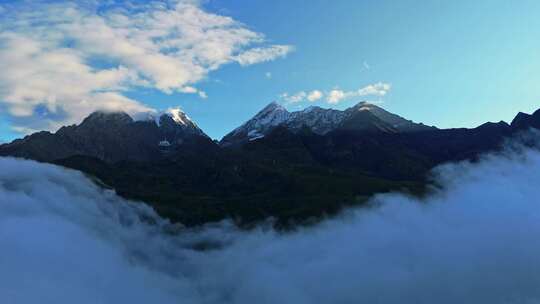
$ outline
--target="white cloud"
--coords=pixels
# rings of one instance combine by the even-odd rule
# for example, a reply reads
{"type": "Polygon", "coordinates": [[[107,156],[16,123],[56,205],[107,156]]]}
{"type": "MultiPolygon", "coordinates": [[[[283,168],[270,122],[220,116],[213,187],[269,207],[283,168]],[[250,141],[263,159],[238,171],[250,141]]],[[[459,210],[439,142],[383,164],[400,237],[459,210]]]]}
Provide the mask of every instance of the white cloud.
{"type": "Polygon", "coordinates": [[[383,97],[390,91],[392,85],[380,82],[379,83],[371,84],[354,91],[345,91],[337,88],[326,92],[319,90],[314,90],[307,93],[303,91],[293,94],[284,93],[279,97],[289,103],[295,103],[307,101],[312,102],[325,98],[328,104],[337,104],[342,101],[357,97],[364,97],[368,96],[383,97]]]}
{"type": "Polygon", "coordinates": [[[284,57],[293,50],[293,47],[286,45],[271,45],[273,46],[262,48],[256,48],[248,50],[234,57],[234,60],[244,66],[247,65],[251,65],[257,63],[271,61],[281,57],[284,57]]]}
{"type": "MultiPolygon", "coordinates": [[[[1,33],[0,38],[3,46],[0,50],[0,70],[4,71],[0,76],[0,98],[10,115],[21,118],[27,117],[31,119],[37,106],[43,105],[50,113],[66,112],[72,119],[79,120],[89,112],[97,108],[122,109],[127,112],[148,111],[147,107],[120,94],[124,87],[138,78],[135,72],[123,66],[100,70],[94,69],[84,63],[76,50],[61,48],[50,50],[45,44],[14,33],[1,33]]],[[[48,121],[49,127],[53,127],[54,121],[48,121]]]]}
{"type": "Polygon", "coordinates": [[[307,96],[307,93],[303,91],[301,91],[290,96],[288,93],[283,93],[281,96],[281,98],[285,100],[288,103],[296,103],[304,101],[307,96]]]}
{"type": "Polygon", "coordinates": [[[207,99],[208,97],[207,93],[203,91],[199,91],[198,93],[199,97],[203,99],[207,99]]]}
{"type": "Polygon", "coordinates": [[[391,84],[383,83],[380,82],[375,84],[369,85],[363,88],[359,89],[356,93],[357,96],[370,96],[368,95],[375,96],[384,96],[389,92],[391,88],[391,84]]]}
{"type": "MultiPolygon", "coordinates": [[[[53,129],[57,124],[78,122],[80,118],[99,108],[116,106],[127,111],[147,111],[147,107],[124,96],[126,91],[142,87],[154,88],[166,93],[180,92],[187,93],[197,93],[203,99],[207,95],[194,86],[210,73],[225,64],[236,62],[246,65],[273,60],[286,55],[293,48],[285,45],[266,45],[263,35],[253,31],[231,18],[207,12],[198,5],[198,1],[183,0],[170,2],[160,1],[147,4],[124,2],[122,8],[114,3],[84,2],[17,2],[5,5],[0,15],[0,103],[16,121],[22,124],[30,121],[38,107],[44,107],[50,114],[41,120],[41,126],[35,127],[53,129]],[[112,97],[111,101],[104,100],[103,96],[112,97]]],[[[25,124],[14,127],[25,128],[25,124]]]]}
{"type": "Polygon", "coordinates": [[[336,104],[340,102],[342,100],[350,96],[350,94],[348,91],[347,93],[343,91],[338,89],[335,89],[328,92],[327,97],[327,102],[331,104],[336,104]]]}
{"type": "Polygon", "coordinates": [[[323,97],[323,93],[321,91],[317,90],[312,90],[307,96],[307,100],[311,102],[317,101],[323,97]]]}
{"type": "Polygon", "coordinates": [[[327,102],[331,104],[336,104],[344,100],[356,97],[363,97],[368,96],[383,97],[389,92],[391,88],[391,84],[384,83],[378,82],[380,83],[371,84],[361,88],[355,91],[346,91],[335,89],[329,92],[327,96],[327,102]]]}
{"type": "Polygon", "coordinates": [[[126,201],[109,190],[101,189],[79,172],[39,163],[7,158],[0,158],[0,280],[0,303],[81,303],[184,303],[191,304],[238,303],[314,303],[441,303],[538,303],[540,299],[540,243],[537,238],[540,227],[540,153],[534,149],[513,154],[487,157],[476,162],[447,165],[435,171],[438,188],[422,199],[400,194],[385,194],[373,199],[369,208],[351,210],[343,215],[308,228],[299,228],[293,232],[281,233],[264,228],[241,232],[225,222],[191,230],[173,225],[160,218],[145,204],[126,201]],[[196,249],[208,244],[209,250],[196,249]]]}

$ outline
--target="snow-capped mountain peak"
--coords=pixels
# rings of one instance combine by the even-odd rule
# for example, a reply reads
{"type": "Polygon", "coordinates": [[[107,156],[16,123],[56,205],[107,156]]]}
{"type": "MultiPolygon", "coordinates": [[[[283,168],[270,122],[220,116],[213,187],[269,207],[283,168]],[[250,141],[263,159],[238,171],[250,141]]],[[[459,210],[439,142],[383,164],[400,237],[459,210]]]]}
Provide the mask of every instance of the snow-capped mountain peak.
{"type": "Polygon", "coordinates": [[[356,110],[360,111],[371,111],[378,107],[377,106],[373,104],[369,103],[365,101],[361,101],[363,102],[360,102],[352,108],[358,109],[356,110]]]}
{"type": "Polygon", "coordinates": [[[180,126],[196,126],[194,122],[179,108],[168,108],[167,110],[158,112],[158,113],[155,118],[156,124],[160,127],[163,122],[164,121],[171,121],[180,126]]]}
{"type": "Polygon", "coordinates": [[[224,137],[221,142],[224,145],[232,145],[239,143],[261,138],[268,134],[271,130],[280,125],[284,125],[293,132],[298,131],[306,127],[310,129],[317,134],[323,135],[336,129],[341,128],[360,130],[379,130],[383,132],[407,132],[427,129],[428,127],[420,124],[416,124],[397,115],[390,113],[374,104],[363,101],[345,110],[328,109],[315,106],[311,106],[299,111],[290,112],[281,105],[275,102],[268,104],[251,119],[224,137]]]}
{"type": "Polygon", "coordinates": [[[171,108],[161,111],[156,111],[144,113],[139,114],[135,119],[141,121],[153,122],[160,129],[165,132],[172,134],[176,134],[175,136],[182,134],[196,134],[206,136],[202,130],[179,108],[171,108]]]}
{"type": "Polygon", "coordinates": [[[268,131],[269,129],[279,125],[287,121],[290,117],[290,113],[282,106],[276,102],[272,102],[260,111],[251,119],[241,126],[234,131],[232,131],[236,134],[244,133],[251,137],[251,135],[258,137],[268,131]]]}
{"type": "Polygon", "coordinates": [[[272,102],[255,115],[254,119],[258,121],[260,125],[269,124],[273,125],[277,125],[286,120],[290,113],[281,105],[276,102],[272,102]]]}
{"type": "Polygon", "coordinates": [[[149,112],[140,114],[136,116],[136,120],[147,121],[154,121],[158,127],[161,127],[163,121],[171,121],[175,124],[181,126],[196,126],[196,124],[192,121],[188,115],[179,108],[169,108],[166,110],[149,112]]]}
{"type": "Polygon", "coordinates": [[[276,111],[287,111],[284,107],[275,101],[273,101],[266,106],[260,111],[259,111],[257,115],[262,114],[268,113],[276,111]]]}
{"type": "Polygon", "coordinates": [[[189,117],[179,108],[170,108],[166,111],[165,111],[164,115],[169,115],[177,124],[186,125],[189,123],[193,123],[189,117]]]}

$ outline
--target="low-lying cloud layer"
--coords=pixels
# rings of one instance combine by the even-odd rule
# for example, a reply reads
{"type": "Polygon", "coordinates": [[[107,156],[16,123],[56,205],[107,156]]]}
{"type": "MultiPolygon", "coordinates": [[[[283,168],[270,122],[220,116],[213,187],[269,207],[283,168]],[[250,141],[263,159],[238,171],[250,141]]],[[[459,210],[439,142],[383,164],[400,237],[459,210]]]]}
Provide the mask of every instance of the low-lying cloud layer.
{"type": "Polygon", "coordinates": [[[265,228],[243,233],[226,223],[191,231],[176,227],[159,218],[144,204],[125,201],[110,191],[102,190],[79,173],[48,165],[6,158],[0,159],[0,278],[0,303],[255,303],[538,303],[540,299],[540,200],[540,153],[531,149],[495,156],[490,156],[475,164],[466,163],[449,165],[435,171],[436,180],[443,187],[422,201],[399,194],[377,196],[373,201],[373,208],[352,210],[337,218],[290,234],[280,234],[265,228]]]}

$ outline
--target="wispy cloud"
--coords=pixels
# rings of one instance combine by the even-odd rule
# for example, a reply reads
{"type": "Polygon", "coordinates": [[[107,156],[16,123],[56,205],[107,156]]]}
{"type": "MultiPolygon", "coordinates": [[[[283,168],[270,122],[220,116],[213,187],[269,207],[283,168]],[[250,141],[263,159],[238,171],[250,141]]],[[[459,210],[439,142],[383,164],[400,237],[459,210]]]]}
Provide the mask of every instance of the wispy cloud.
{"type": "Polygon", "coordinates": [[[364,61],[363,64],[363,69],[366,70],[370,70],[371,68],[371,67],[368,62],[364,61]]]}
{"type": "Polygon", "coordinates": [[[63,119],[58,119],[59,115],[42,116],[40,127],[54,129],[61,123],[76,122],[91,111],[98,109],[121,109],[128,112],[147,111],[148,107],[125,96],[125,92],[137,88],[152,88],[167,93],[177,92],[198,94],[203,99],[207,95],[196,87],[198,82],[223,65],[236,62],[244,66],[272,60],[286,56],[293,48],[287,45],[267,45],[263,34],[255,32],[233,19],[205,11],[196,1],[160,1],[134,5],[127,1],[121,5],[93,4],[99,2],[16,2],[4,5],[0,14],[0,105],[24,128],[31,120],[34,124],[36,107],[42,107],[52,114],[61,112],[63,119]]]}
{"type": "Polygon", "coordinates": [[[329,104],[337,104],[345,100],[357,97],[365,97],[370,96],[383,97],[390,91],[391,85],[387,83],[378,82],[380,83],[371,84],[353,91],[345,91],[337,88],[324,92],[320,90],[313,90],[307,93],[304,90],[293,94],[285,93],[280,95],[281,99],[288,103],[296,103],[308,101],[309,102],[314,102],[323,99],[329,104]]]}
{"type": "Polygon", "coordinates": [[[280,98],[284,100],[289,103],[296,103],[301,102],[305,100],[307,96],[307,94],[305,91],[301,91],[291,95],[287,94],[289,93],[284,93],[280,95],[280,98]]]}
{"type": "Polygon", "coordinates": [[[256,48],[248,50],[232,58],[239,63],[244,66],[258,63],[263,62],[271,61],[281,57],[285,57],[289,53],[295,49],[291,46],[287,45],[272,45],[272,46],[261,48],[256,48]]]}

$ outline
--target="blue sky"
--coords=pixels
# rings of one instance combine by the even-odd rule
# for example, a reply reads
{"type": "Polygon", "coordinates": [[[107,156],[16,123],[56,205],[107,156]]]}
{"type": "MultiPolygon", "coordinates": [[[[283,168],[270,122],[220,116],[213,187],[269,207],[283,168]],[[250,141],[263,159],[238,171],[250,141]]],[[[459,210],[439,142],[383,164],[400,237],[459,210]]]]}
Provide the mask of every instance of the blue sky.
{"type": "MultiPolygon", "coordinates": [[[[487,121],[511,120],[518,111],[531,112],[540,107],[540,17],[540,1],[510,1],[324,1],[276,0],[272,1],[210,0],[195,5],[201,11],[212,16],[230,16],[240,27],[265,37],[263,41],[254,42],[253,47],[273,51],[275,45],[291,47],[283,54],[273,52],[268,60],[258,59],[253,63],[241,65],[239,60],[207,68],[201,77],[192,75],[188,84],[209,97],[203,98],[197,93],[185,94],[185,82],[175,82],[173,92],[165,92],[164,84],[167,79],[149,76],[151,84],[141,85],[131,82],[120,94],[140,104],[128,106],[135,111],[142,106],[158,109],[179,106],[211,137],[219,138],[248,119],[272,100],[280,100],[292,111],[312,104],[342,109],[364,99],[380,102],[384,108],[413,120],[441,127],[472,127],[487,121]],[[284,93],[291,95],[318,90],[326,94],[332,90],[351,92],[379,83],[390,84],[390,89],[382,94],[352,95],[329,105],[325,96],[312,103],[306,99],[293,103],[280,96],[284,93]]],[[[37,128],[42,118],[34,112],[30,117],[12,112],[13,102],[1,102],[0,140],[8,140],[21,135],[13,130],[14,124],[20,130],[37,128]]],[[[84,62],[92,67],[109,64],[113,67],[121,65],[137,72],[141,65],[131,68],[132,62],[107,61],[96,52],[84,62]]],[[[77,103],[70,90],[65,102],[60,99],[50,109],[67,104],[67,116],[77,118],[70,103],[77,103]]],[[[0,29],[26,35],[28,29],[11,28],[3,21],[0,29]]],[[[102,103],[94,96],[103,89],[92,87],[91,102],[102,103]]],[[[5,1],[3,11],[24,10],[21,6],[9,6],[5,1]]],[[[53,119],[48,125],[51,129],[64,122],[53,119]]],[[[0,99],[6,85],[0,76],[0,99]]],[[[10,46],[0,37],[0,48],[10,46]]],[[[13,18],[29,18],[24,13],[13,18]]],[[[249,47],[241,46],[242,52],[249,51],[249,47]]],[[[54,1],[55,6],[69,6],[54,1]]],[[[47,8],[52,3],[39,3],[47,8]]],[[[63,115],[49,114],[55,118],[63,115]]],[[[128,3],[116,3],[120,7],[128,3]]],[[[12,96],[4,93],[5,99],[12,96]]]]}

